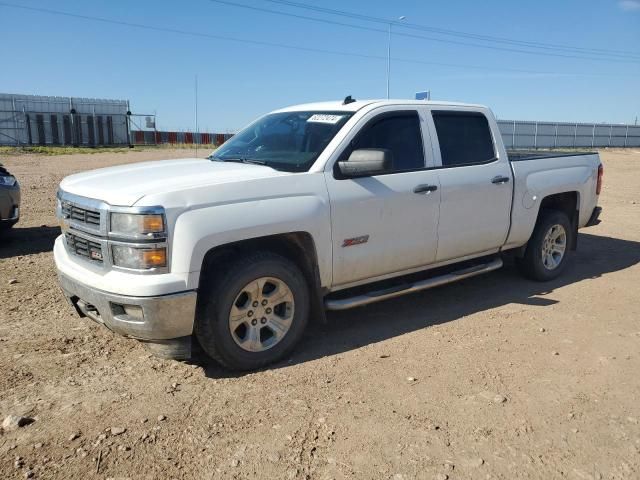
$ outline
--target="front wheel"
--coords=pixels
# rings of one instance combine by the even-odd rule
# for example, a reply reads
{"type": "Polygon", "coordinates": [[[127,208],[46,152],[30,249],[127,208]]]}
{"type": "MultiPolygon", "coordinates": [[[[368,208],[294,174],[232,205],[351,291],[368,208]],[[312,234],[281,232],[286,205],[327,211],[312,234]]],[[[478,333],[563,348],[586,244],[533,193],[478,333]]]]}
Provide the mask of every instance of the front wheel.
{"type": "Polygon", "coordinates": [[[569,219],[564,212],[552,210],[547,210],[542,212],[531,237],[527,245],[524,257],[518,260],[517,264],[521,272],[529,278],[539,281],[547,281],[557,278],[562,272],[566,266],[573,233],[569,219]]]}
{"type": "Polygon", "coordinates": [[[195,330],[198,341],[207,354],[228,368],[236,370],[250,370],[259,368],[276,361],[290,353],[301,337],[308,321],[309,311],[309,292],[305,277],[295,263],[279,255],[267,252],[248,255],[225,266],[223,274],[219,275],[198,294],[203,295],[204,307],[198,317],[195,330]]]}

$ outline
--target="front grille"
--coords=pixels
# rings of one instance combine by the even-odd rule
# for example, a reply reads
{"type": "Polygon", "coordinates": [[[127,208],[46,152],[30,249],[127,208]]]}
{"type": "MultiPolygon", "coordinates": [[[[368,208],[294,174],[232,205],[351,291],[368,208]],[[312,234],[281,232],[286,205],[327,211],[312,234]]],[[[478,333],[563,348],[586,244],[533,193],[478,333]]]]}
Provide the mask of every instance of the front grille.
{"type": "Polygon", "coordinates": [[[103,262],[103,254],[101,244],[97,242],[89,240],[71,233],[67,232],[65,234],[66,243],[70,252],[93,261],[101,263],[103,262]]]}
{"type": "Polygon", "coordinates": [[[69,202],[63,201],[61,203],[61,212],[63,217],[73,221],[82,223],[100,228],[100,213],[99,211],[77,206],[69,202]]]}

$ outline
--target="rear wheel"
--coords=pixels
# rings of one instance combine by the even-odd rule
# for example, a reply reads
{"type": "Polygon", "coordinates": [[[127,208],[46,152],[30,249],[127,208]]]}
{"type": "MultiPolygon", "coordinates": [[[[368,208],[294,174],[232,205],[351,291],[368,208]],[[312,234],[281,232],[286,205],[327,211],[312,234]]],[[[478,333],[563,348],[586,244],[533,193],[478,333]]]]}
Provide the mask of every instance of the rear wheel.
{"type": "Polygon", "coordinates": [[[541,213],[533,233],[527,245],[524,257],[518,260],[517,264],[521,272],[529,278],[539,281],[548,281],[558,277],[564,269],[568,260],[569,250],[574,233],[567,215],[560,211],[546,210],[541,213]]]}
{"type": "Polygon", "coordinates": [[[305,277],[295,263],[279,255],[267,251],[248,256],[224,266],[224,273],[218,276],[198,294],[203,295],[204,305],[196,322],[196,335],[200,344],[207,354],[228,368],[236,370],[249,370],[259,368],[280,359],[291,351],[302,336],[309,314],[309,293],[305,277]]]}

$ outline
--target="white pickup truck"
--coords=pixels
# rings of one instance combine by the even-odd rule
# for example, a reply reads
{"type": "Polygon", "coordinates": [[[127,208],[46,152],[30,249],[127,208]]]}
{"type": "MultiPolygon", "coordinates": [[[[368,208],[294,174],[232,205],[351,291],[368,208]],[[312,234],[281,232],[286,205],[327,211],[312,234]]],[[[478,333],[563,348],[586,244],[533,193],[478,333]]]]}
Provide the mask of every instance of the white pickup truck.
{"type": "Polygon", "coordinates": [[[66,177],[60,185],[57,208],[63,232],[55,242],[54,255],[62,290],[79,314],[101,323],[115,332],[148,342],[157,352],[177,358],[187,356],[194,336],[206,353],[230,369],[256,369],[286,356],[300,339],[311,315],[322,320],[326,311],[352,308],[499,269],[505,252],[512,252],[525,276],[541,281],[553,279],[563,271],[570,251],[576,249],[578,229],[598,222],[598,204],[603,168],[597,153],[507,155],[492,111],[480,105],[400,100],[356,101],[348,97],[343,101],[293,106],[262,116],[220,147],[207,159],[186,159],[140,163],[91,171],[66,177]]]}

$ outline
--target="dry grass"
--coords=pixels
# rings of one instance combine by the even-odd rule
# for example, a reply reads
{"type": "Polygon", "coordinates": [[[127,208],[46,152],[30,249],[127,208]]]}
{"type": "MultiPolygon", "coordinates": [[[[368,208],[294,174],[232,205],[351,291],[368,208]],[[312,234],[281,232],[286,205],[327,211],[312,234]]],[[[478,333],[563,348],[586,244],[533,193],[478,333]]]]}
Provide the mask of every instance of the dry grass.
{"type": "Polygon", "coordinates": [[[0,155],[8,155],[37,154],[49,156],[80,154],[113,153],[127,153],[132,151],[178,149],[186,149],[211,150],[215,150],[218,146],[211,144],[203,144],[199,145],[189,144],[164,144],[160,145],[137,145],[130,147],[126,146],[118,147],[84,147],[62,146],[26,146],[22,147],[6,146],[0,146],[0,155]]]}

